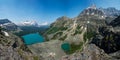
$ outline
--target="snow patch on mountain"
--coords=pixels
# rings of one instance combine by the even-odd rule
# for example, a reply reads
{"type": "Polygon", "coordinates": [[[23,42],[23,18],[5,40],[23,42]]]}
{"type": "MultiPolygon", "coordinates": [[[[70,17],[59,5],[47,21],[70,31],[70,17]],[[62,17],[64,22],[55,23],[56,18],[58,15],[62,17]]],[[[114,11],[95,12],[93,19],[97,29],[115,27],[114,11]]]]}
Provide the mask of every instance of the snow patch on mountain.
{"type": "Polygon", "coordinates": [[[18,26],[33,26],[37,27],[44,26],[48,26],[50,24],[48,22],[38,23],[35,21],[25,21],[20,23],[19,22],[18,26]]]}
{"type": "Polygon", "coordinates": [[[38,26],[38,23],[35,21],[26,21],[22,22],[19,24],[17,25],[22,26],[38,26]]]}

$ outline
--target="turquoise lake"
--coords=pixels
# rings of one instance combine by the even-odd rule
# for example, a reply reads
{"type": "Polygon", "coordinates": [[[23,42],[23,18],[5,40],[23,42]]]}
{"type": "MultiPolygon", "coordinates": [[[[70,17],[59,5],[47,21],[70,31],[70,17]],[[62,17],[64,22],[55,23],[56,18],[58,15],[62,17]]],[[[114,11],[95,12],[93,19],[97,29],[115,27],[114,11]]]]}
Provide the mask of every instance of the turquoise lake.
{"type": "Polygon", "coordinates": [[[61,48],[65,51],[69,51],[70,49],[70,44],[68,43],[63,43],[61,46],[61,48]]]}
{"type": "Polygon", "coordinates": [[[31,45],[32,44],[44,42],[44,40],[43,36],[42,36],[38,33],[32,33],[34,34],[30,34],[22,36],[23,39],[25,44],[27,45],[31,45]]]}

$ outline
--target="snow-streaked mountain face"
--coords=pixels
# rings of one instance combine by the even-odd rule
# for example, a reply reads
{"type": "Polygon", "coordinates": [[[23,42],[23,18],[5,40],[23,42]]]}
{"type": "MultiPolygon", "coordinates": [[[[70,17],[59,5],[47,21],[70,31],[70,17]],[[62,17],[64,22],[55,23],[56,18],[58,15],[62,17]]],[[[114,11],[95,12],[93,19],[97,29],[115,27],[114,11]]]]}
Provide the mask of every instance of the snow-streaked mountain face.
{"type": "Polygon", "coordinates": [[[97,6],[93,5],[89,7],[82,11],[78,17],[83,16],[96,16],[100,18],[105,18],[106,16],[104,12],[96,7],[97,6]]]}
{"type": "Polygon", "coordinates": [[[113,7],[108,7],[110,8],[98,8],[101,10],[105,13],[106,16],[112,16],[110,17],[119,16],[120,14],[120,10],[117,10],[117,9],[113,7]]]}
{"type": "Polygon", "coordinates": [[[35,21],[26,21],[19,23],[18,26],[31,26],[38,27],[45,26],[49,26],[49,23],[47,22],[42,23],[38,23],[35,21]]]}
{"type": "Polygon", "coordinates": [[[8,31],[15,31],[20,30],[18,26],[9,20],[7,19],[0,19],[0,26],[4,28],[8,31]]]}
{"type": "Polygon", "coordinates": [[[38,23],[35,21],[25,21],[23,22],[22,22],[18,25],[21,26],[34,26],[38,27],[38,23]]]}
{"type": "Polygon", "coordinates": [[[86,15],[89,16],[94,16],[92,15],[100,17],[101,18],[112,17],[116,17],[120,15],[120,10],[117,9],[113,7],[105,8],[98,8],[94,5],[91,6],[82,11],[78,17],[86,15]]]}
{"type": "Polygon", "coordinates": [[[49,28],[49,26],[47,22],[43,23],[41,23],[41,24],[34,21],[26,21],[24,22],[18,24],[20,25],[18,25],[22,31],[17,33],[16,34],[16,35],[21,36],[32,33],[34,33],[38,32],[42,34],[43,33],[49,28]]]}

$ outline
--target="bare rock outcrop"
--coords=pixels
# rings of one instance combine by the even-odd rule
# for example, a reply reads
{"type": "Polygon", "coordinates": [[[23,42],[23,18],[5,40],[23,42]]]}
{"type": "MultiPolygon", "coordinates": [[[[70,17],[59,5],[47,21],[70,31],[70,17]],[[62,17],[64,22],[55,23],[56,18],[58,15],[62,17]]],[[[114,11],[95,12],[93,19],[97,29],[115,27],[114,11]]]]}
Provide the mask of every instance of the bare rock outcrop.
{"type": "Polygon", "coordinates": [[[63,56],[63,58],[61,60],[67,59],[65,60],[114,60],[114,58],[113,58],[107,54],[101,49],[100,48],[93,44],[89,44],[87,45],[85,46],[87,47],[84,47],[83,51],[74,53],[74,54],[67,56],[63,56]]]}
{"type": "Polygon", "coordinates": [[[1,32],[0,35],[0,60],[29,60],[40,59],[35,55],[33,55],[30,51],[24,44],[22,40],[18,37],[12,34],[13,33],[5,32],[9,34],[9,36],[5,36],[3,32],[0,31],[1,32]]]}

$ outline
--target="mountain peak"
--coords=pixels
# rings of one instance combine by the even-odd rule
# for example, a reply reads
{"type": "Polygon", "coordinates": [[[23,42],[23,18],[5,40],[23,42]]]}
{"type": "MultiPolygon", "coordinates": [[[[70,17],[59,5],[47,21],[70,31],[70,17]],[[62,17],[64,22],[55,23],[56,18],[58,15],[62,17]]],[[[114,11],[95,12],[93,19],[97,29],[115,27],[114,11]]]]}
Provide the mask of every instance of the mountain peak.
{"type": "Polygon", "coordinates": [[[96,16],[100,18],[105,18],[105,13],[101,10],[97,8],[95,4],[92,4],[91,6],[86,9],[82,11],[78,17],[83,16],[96,16]]]}
{"type": "Polygon", "coordinates": [[[7,19],[0,19],[0,24],[11,23],[11,21],[7,19]]]}
{"type": "Polygon", "coordinates": [[[37,22],[33,20],[34,21],[29,21],[27,20],[23,22],[19,25],[26,26],[38,26],[38,23],[37,22]]]}
{"type": "Polygon", "coordinates": [[[70,19],[66,16],[61,16],[63,17],[60,17],[56,20],[66,20],[70,19]]]}
{"type": "Polygon", "coordinates": [[[91,6],[86,9],[97,9],[96,5],[94,4],[91,5],[91,6]]]}

